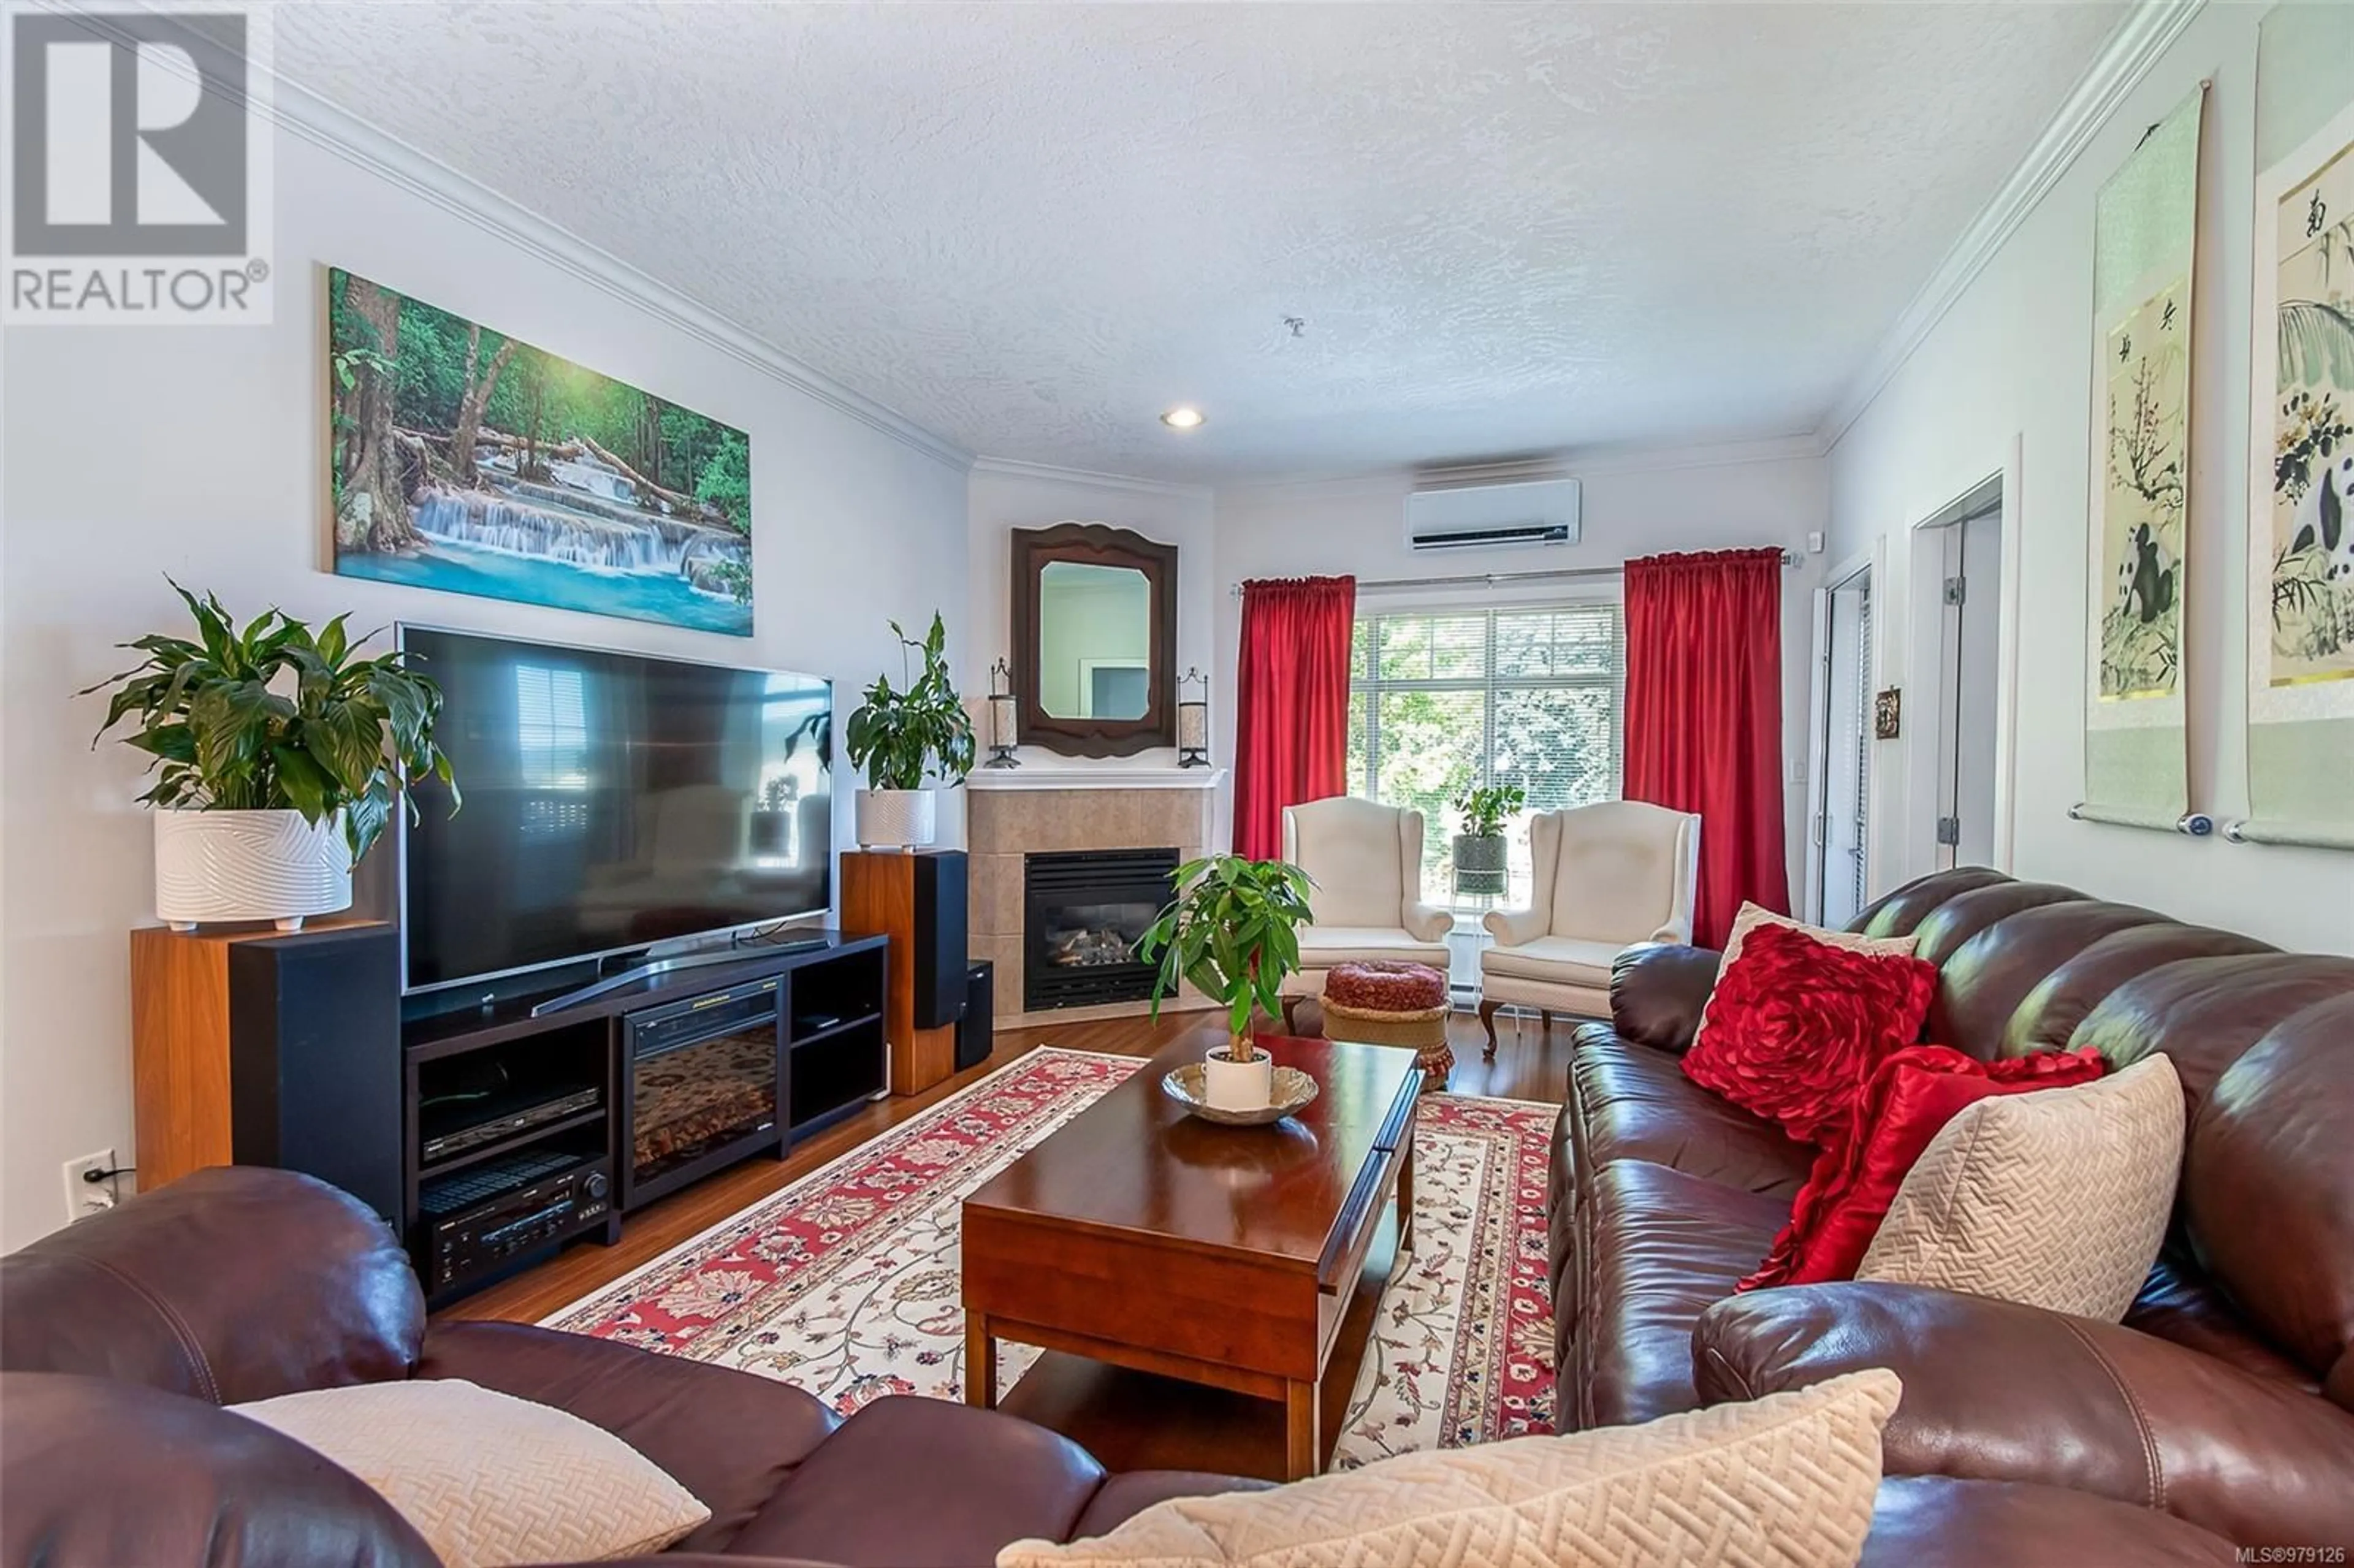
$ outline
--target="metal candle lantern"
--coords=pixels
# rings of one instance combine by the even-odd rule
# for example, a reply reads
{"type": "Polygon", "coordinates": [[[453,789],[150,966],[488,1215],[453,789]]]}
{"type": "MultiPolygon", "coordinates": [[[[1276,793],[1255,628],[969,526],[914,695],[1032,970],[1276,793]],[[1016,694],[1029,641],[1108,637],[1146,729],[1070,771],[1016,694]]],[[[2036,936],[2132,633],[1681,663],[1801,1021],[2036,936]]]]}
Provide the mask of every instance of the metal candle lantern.
{"type": "Polygon", "coordinates": [[[1191,668],[1178,682],[1178,698],[1175,712],[1180,768],[1209,766],[1208,679],[1195,668],[1191,668]],[[1188,687],[1193,688],[1193,694],[1188,695],[1188,687]]]}
{"type": "Polygon", "coordinates": [[[1016,768],[1022,765],[1013,754],[1018,742],[1018,718],[1016,699],[1011,688],[1011,669],[1006,660],[1001,657],[990,670],[991,690],[987,700],[989,741],[991,755],[985,766],[995,768],[1016,768]]]}

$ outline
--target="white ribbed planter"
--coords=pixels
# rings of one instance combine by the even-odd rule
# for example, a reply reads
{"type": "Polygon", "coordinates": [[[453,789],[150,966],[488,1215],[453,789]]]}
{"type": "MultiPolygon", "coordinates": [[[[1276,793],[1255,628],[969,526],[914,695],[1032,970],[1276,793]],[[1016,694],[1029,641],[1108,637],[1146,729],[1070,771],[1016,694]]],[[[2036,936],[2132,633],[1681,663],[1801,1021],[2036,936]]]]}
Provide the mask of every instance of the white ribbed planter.
{"type": "Polygon", "coordinates": [[[855,796],[855,836],[860,846],[871,848],[923,847],[932,844],[936,832],[936,794],[932,790],[860,789],[855,796]]]}
{"type": "Polygon", "coordinates": [[[352,904],[351,860],[340,814],[314,826],[295,810],[162,810],[154,813],[156,914],[175,930],[188,930],[204,922],[274,921],[283,930],[298,930],[306,916],[343,911],[352,904]]]}

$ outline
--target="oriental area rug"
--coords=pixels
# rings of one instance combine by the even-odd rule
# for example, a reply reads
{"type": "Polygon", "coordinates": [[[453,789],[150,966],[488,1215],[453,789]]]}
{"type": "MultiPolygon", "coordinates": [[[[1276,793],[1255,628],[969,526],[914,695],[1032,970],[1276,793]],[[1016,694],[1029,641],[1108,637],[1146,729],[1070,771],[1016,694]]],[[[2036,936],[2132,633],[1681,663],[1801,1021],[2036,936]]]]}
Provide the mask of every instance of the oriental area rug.
{"type": "MultiPolygon", "coordinates": [[[[1142,1059],[1043,1046],[544,1320],[549,1326],[781,1379],[847,1413],[890,1393],[960,1399],[963,1353],[959,1232],[960,1199],[1142,1065],[1142,1059]]],[[[1416,1123],[1416,1243],[1385,1293],[1332,1464],[1346,1468],[1390,1455],[1553,1431],[1553,1383],[1543,1209],[1548,1138],[1556,1107],[1527,1102],[1437,1094],[1423,1097],[1416,1123]]],[[[1001,1377],[1008,1387],[1037,1352],[1009,1342],[1001,1348],[1001,1377]]]]}

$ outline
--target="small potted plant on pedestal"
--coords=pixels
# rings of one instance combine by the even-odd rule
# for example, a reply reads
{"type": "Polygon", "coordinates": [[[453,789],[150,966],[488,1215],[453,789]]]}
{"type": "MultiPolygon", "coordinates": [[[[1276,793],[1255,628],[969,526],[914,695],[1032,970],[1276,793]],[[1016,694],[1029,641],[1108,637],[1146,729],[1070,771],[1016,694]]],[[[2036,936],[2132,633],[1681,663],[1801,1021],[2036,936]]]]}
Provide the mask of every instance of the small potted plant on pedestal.
{"type": "Polygon", "coordinates": [[[1519,785],[1492,785],[1471,789],[1455,803],[1463,829],[1452,839],[1457,893],[1475,895],[1500,895],[1507,891],[1508,863],[1505,822],[1525,804],[1525,790],[1519,785]]]}
{"type": "Polygon", "coordinates": [[[1157,1020],[1161,1000],[1186,981],[1225,1007],[1229,1042],[1205,1054],[1204,1099],[1215,1109],[1240,1111],[1257,1109],[1271,1104],[1273,1072],[1271,1057],[1251,1040],[1250,1022],[1255,1006],[1272,1014],[1280,1011],[1282,981],[1300,968],[1297,927],[1311,919],[1309,903],[1311,882],[1300,867],[1280,861],[1254,861],[1229,855],[1194,860],[1175,871],[1176,895],[1137,945],[1138,958],[1157,964],[1151,1014],[1157,1020]]]}
{"type": "Polygon", "coordinates": [[[844,744],[852,765],[865,769],[871,787],[856,793],[856,837],[862,847],[920,847],[932,843],[936,830],[936,794],[924,787],[928,775],[960,786],[974,766],[976,747],[971,720],[950,679],[946,657],[944,623],[938,612],[923,641],[908,639],[896,620],[889,625],[903,645],[904,690],[895,689],[886,675],[877,677],[865,691],[862,706],[848,718],[844,744]],[[905,650],[922,654],[922,673],[909,675],[905,650]]]}
{"type": "Polygon", "coordinates": [[[156,633],[122,645],[146,653],[146,662],[83,691],[114,688],[100,736],[129,716],[139,724],[126,742],[155,758],[156,781],[139,800],[154,808],[156,914],[175,929],[193,929],[199,922],[272,920],[282,929],[299,929],[304,918],[349,907],[352,869],[381,833],[406,786],[431,775],[456,790],[449,762],[431,738],[443,697],[435,682],[406,667],[400,652],[356,659],[341,615],[316,632],[273,608],[239,630],[216,596],[199,599],[173,584],[196,621],[197,641],[156,633]]]}

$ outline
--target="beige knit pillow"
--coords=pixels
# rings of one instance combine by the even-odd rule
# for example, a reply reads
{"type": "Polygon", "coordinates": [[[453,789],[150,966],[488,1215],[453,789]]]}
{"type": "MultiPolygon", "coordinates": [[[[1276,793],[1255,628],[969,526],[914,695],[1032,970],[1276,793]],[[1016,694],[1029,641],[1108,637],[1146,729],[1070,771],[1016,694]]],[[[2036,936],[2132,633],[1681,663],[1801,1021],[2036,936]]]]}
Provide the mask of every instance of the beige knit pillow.
{"type": "MultiPolygon", "coordinates": [[[[1918,942],[1915,936],[1882,938],[1810,926],[1788,916],[1777,915],[1755,903],[1744,900],[1737,913],[1721,953],[1717,980],[1721,980],[1739,955],[1749,933],[1762,924],[1787,926],[1831,947],[1877,956],[1913,956],[1918,942]]],[[[1696,1046],[1707,1029],[1707,1013],[1704,1006],[1700,1023],[1695,1027],[1692,1044],[1696,1046]]]]}
{"type": "Polygon", "coordinates": [[[449,1568],[501,1568],[504,1565],[629,1558],[660,1552],[709,1520],[710,1510],[663,1471],[605,1430],[559,1410],[455,1380],[425,1379],[309,1391],[228,1408],[308,1446],[371,1486],[423,1536],[449,1568]]]}
{"type": "Polygon", "coordinates": [[[1791,927],[1829,946],[1874,955],[1913,956],[1917,945],[1917,937],[1881,938],[1811,926],[1794,918],[1774,913],[1755,903],[1744,901],[1738,911],[1722,952],[1719,974],[1737,957],[1749,932],[1760,925],[1769,924],[1791,927]]]}
{"type": "Polygon", "coordinates": [[[1862,1550],[1881,1476],[1880,1433],[1902,1393],[1894,1373],[1874,1369],[1747,1404],[1726,1404],[1635,1425],[1407,1455],[1269,1491],[1175,1499],[1147,1508],[1105,1536],[1059,1544],[1022,1541],[1001,1551],[996,1568],[1059,1568],[1099,1564],[1129,1568],[1383,1568],[1420,1563],[1475,1568],[1852,1568],[1862,1550]]]}
{"type": "Polygon", "coordinates": [[[2168,1222],[2182,1160],[2185,1112],[2179,1083],[2168,1057],[2159,1054],[2094,1083],[1978,1100],[1946,1124],[1903,1179],[1855,1277],[1927,1285],[2112,1322],[2120,1320],[2138,1294],[2158,1251],[2168,1222]]]}

